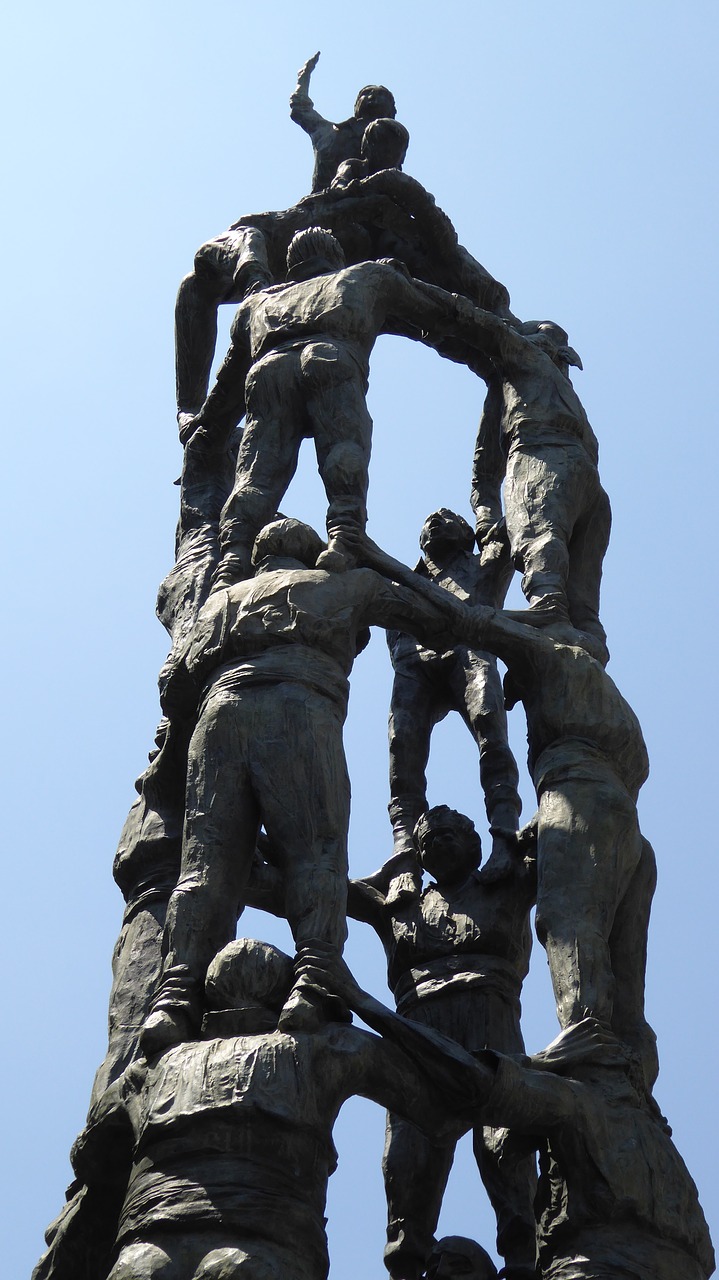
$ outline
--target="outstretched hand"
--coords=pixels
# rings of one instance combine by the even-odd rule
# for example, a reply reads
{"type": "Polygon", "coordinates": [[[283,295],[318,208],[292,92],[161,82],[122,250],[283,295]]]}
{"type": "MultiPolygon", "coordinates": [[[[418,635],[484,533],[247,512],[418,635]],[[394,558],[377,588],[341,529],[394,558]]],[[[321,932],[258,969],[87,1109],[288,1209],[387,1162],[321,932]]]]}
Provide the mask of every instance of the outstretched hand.
{"type": "Polygon", "coordinates": [[[309,59],[303,66],[298,73],[298,87],[302,85],[303,89],[308,87],[310,77],[316,66],[320,57],[319,51],[309,59]]]}

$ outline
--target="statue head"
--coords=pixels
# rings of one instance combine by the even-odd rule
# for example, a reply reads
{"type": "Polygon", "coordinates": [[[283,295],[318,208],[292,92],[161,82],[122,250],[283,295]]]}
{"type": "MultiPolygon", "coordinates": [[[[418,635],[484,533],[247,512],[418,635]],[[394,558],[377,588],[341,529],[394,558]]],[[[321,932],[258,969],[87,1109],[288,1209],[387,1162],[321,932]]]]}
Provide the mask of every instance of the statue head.
{"type": "Polygon", "coordinates": [[[481,840],[471,819],[445,805],[440,805],[430,809],[420,817],[414,829],[413,838],[422,866],[436,881],[440,887],[444,884],[460,884],[480,865],[482,854],[481,840]]]}
{"type": "Polygon", "coordinates": [[[470,525],[462,516],[446,508],[441,508],[427,516],[420,533],[419,544],[422,551],[428,553],[433,560],[435,554],[448,554],[459,549],[470,551],[474,548],[475,536],[470,525]]]}
{"type": "Polygon", "coordinates": [[[495,1265],[487,1252],[473,1240],[459,1236],[449,1236],[443,1238],[436,1243],[427,1262],[426,1273],[427,1280],[453,1280],[460,1277],[464,1280],[495,1280],[497,1273],[495,1265]]]}
{"type": "Polygon", "coordinates": [[[279,1013],[294,982],[294,967],[291,959],[272,945],[249,938],[240,938],[230,943],[215,956],[207,971],[205,990],[208,1007],[215,1010],[242,1010],[259,1007],[279,1013]]]}
{"type": "Polygon", "coordinates": [[[319,536],[309,525],[292,518],[279,518],[265,525],[256,537],[252,553],[252,562],[257,572],[261,571],[268,560],[279,560],[303,567],[314,568],[319,555],[324,549],[324,544],[319,536]]]}
{"type": "Polygon", "coordinates": [[[409,132],[402,124],[391,118],[383,117],[371,121],[366,127],[362,138],[361,149],[362,159],[366,161],[373,172],[391,168],[401,168],[409,145],[409,132]]]}
{"type": "Polygon", "coordinates": [[[394,119],[396,115],[396,105],[393,95],[386,87],[379,85],[367,85],[359,91],[354,106],[354,116],[359,119],[373,120],[382,117],[394,119]]]}
{"type": "Polygon", "coordinates": [[[520,325],[520,332],[549,356],[556,365],[567,375],[569,365],[582,369],[582,362],[576,351],[568,345],[568,334],[562,327],[552,321],[528,321],[520,325]]]}
{"type": "Polygon", "coordinates": [[[334,235],[326,229],[313,227],[297,232],[293,237],[287,250],[287,281],[302,281],[317,275],[326,274],[340,270],[346,265],[345,255],[341,245],[334,235]]]}

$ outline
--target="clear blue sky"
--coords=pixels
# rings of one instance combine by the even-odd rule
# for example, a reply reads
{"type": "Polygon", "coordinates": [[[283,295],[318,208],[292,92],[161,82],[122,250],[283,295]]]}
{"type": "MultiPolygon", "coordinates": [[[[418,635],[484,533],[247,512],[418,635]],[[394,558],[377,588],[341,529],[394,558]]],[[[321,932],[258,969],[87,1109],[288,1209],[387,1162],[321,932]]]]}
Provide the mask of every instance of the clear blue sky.
{"type": "MultiPolygon", "coordinates": [[[[287,102],[299,64],[321,48],[312,91],[326,117],[342,120],[365,82],[389,84],[412,138],[406,167],[453,217],[463,243],[510,289],[516,314],[560,321],[585,363],[574,379],[601,443],[601,470],[616,518],[602,592],[614,678],[641,718],[653,765],[640,800],[641,825],[658,852],[659,881],[651,930],[647,1002],[663,1063],[657,1090],[716,1232],[716,859],[716,576],[717,21],[715,4],[638,0],[403,3],[249,5],[237,0],[129,0],[123,6],[45,2],[15,6],[5,20],[4,106],[6,187],[3,336],[6,445],[3,738],[5,1051],[4,1274],[27,1277],[69,1180],[68,1149],[83,1121],[94,1071],[103,1055],[111,954],[123,908],[110,874],[114,849],[157,719],[156,677],[167,643],[153,613],[156,588],[171,562],[180,460],[174,421],[172,318],[175,290],[198,245],[243,213],[288,206],[309,189],[310,142],[289,120],[287,102]]],[[[484,387],[467,372],[397,339],[382,339],[373,358],[370,401],[375,424],[369,531],[390,550],[412,563],[421,520],[439,504],[468,510],[469,466],[484,387]]],[[[348,1106],[335,1135],[341,1159],[328,1207],[333,1273],[351,1280],[382,1272],[383,1205],[379,1169],[384,1117],[367,1102],[348,1106]]],[[[357,663],[347,739],[353,794],[351,863],[358,874],[377,866],[389,854],[385,735],[390,672],[380,634],[357,663]]],[[[436,734],[429,798],[461,807],[484,827],[473,745],[463,726],[447,724],[436,734]]],[[[465,1149],[453,1173],[440,1227],[493,1243],[482,1187],[465,1149]]],[[[524,1003],[527,1047],[538,1049],[557,1032],[543,951],[537,944],[524,1003]]],[[[366,927],[353,926],[347,955],[359,978],[380,995],[385,991],[380,947],[366,927]]],[[[322,525],[322,495],[309,449],[284,509],[322,525]]],[[[286,930],[248,913],[246,929],[288,946],[286,930]]],[[[517,710],[512,735],[522,761],[524,729],[517,710]]]]}

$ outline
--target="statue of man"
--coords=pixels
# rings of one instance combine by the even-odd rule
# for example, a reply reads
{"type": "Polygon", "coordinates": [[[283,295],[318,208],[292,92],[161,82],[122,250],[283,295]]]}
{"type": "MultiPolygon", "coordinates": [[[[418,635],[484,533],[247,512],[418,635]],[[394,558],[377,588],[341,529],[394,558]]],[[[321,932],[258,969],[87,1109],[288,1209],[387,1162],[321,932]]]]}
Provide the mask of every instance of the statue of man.
{"type": "Polygon", "coordinates": [[[116,1260],[107,1280],[229,1280],[233,1276],[269,1280],[281,1275],[298,1280],[325,1280],[329,1267],[325,1226],[327,1183],[338,1162],[331,1134],[338,1113],[345,1100],[358,1093],[413,1119],[441,1141],[449,1134],[454,1139],[464,1126],[424,1068],[396,1046],[355,1027],[332,1025],[308,1034],[278,1031],[277,1020],[293,981],[292,961],[274,947],[247,938],[230,943],[215,959],[207,976],[207,1012],[201,1040],[172,1048],[156,1060],[135,1062],[107,1091],[72,1155],[76,1173],[107,1213],[115,1204],[116,1260]]]}
{"type": "Polygon", "coordinates": [[[379,118],[395,119],[396,105],[392,93],[383,86],[369,85],[361,89],[356,99],[352,117],[337,124],[324,119],[316,110],[309,94],[310,79],[320,57],[319,51],[299,70],[296,87],[290,98],[291,118],[310,136],[314,154],[314,169],[311,189],[313,193],[329,188],[342,162],[360,157],[362,140],[367,124],[379,118]]]}
{"type": "Polygon", "coordinates": [[[554,612],[556,638],[590,645],[595,656],[607,664],[606,635],[598,617],[602,563],[609,539],[611,517],[609,500],[599,481],[597,440],[568,375],[569,366],[582,367],[577,353],[569,346],[566,332],[552,322],[529,322],[515,330],[490,313],[477,311],[477,341],[493,364],[497,376],[491,379],[479,438],[499,435],[506,459],[505,500],[506,527],[513,561],[523,575],[522,587],[531,607],[554,612]],[[575,632],[585,633],[582,642],[575,632]]]}
{"type": "MultiPolygon", "coordinates": [[[[649,1089],[658,1071],[655,1036],[644,1017],[644,986],[648,921],[656,874],[653,851],[639,830],[636,804],[638,793],[648,773],[648,755],[637,718],[600,663],[582,647],[559,643],[538,627],[517,619],[533,617],[532,610],[516,615],[479,605],[472,611],[445,593],[456,612],[455,633],[499,657],[507,666],[512,699],[524,703],[528,730],[528,762],[537,797],[537,933],[546,948],[561,1027],[569,1027],[590,1014],[608,1026],[640,1055],[649,1089]]],[[[430,599],[438,589],[364,539],[363,560],[398,582],[412,584],[430,599]]]]}
{"type": "Polygon", "coordinates": [[[142,1039],[147,1053],[195,1035],[199,1025],[204,974],[214,954],[234,936],[238,911],[244,901],[260,824],[274,847],[285,885],[285,912],[297,945],[298,979],[281,1018],[282,1030],[309,1029],[339,1011],[303,977],[304,956],[317,950],[340,954],[346,934],[347,837],[349,816],[349,788],[342,737],[348,697],[348,676],[369,624],[400,627],[431,643],[448,641],[443,591],[431,602],[365,568],[337,575],[313,568],[323,545],[315,532],[296,520],[280,520],[263,529],[255,545],[256,576],[210,594],[183,652],[167,668],[161,702],[173,728],[190,736],[180,876],[166,911],[164,973],[142,1039]]]}
{"type": "Polygon", "coordinates": [[[714,1270],[714,1251],[694,1183],[657,1108],[648,1106],[623,1046],[607,1029],[590,1017],[563,1032],[548,1049],[524,1062],[487,1049],[471,1055],[454,1042],[391,1012],[358,988],[344,966],[327,979],[338,995],[374,1029],[420,1062],[445,1060],[447,1068],[446,1097],[453,1097],[452,1076],[467,1100],[472,1095],[480,1123],[506,1126],[525,1137],[527,1149],[540,1151],[537,1197],[539,1268],[544,1280],[707,1280],[714,1270]]]}
{"type": "MultiPolygon", "coordinates": [[[[394,673],[389,720],[390,805],[397,869],[411,870],[414,860],[413,832],[417,821],[426,808],[426,773],[432,730],[451,710],[459,713],[475,739],[479,752],[480,776],[493,843],[492,866],[499,871],[510,856],[521,810],[517,767],[507,740],[507,719],[495,657],[461,644],[440,654],[424,647],[409,636],[391,631],[388,638],[394,673]]],[[[478,554],[474,553],[474,534],[466,520],[443,507],[426,518],[419,539],[423,556],[414,570],[468,603],[502,607],[512,570],[506,545],[493,540],[478,554]]]]}
{"type": "MultiPolygon", "coordinates": [[[[502,877],[486,883],[478,872],[482,844],[471,820],[443,805],[425,812],[416,825],[415,841],[422,868],[434,879],[417,899],[390,905],[375,881],[350,881],[348,914],[372,924],[384,946],[388,963],[388,980],[400,1014],[452,1038],[470,1052],[490,1047],[512,1055],[525,1053],[520,1026],[520,991],[529,967],[531,940],[529,913],[537,892],[535,863],[523,858],[516,845],[510,870],[502,877]]],[[[437,1147],[412,1124],[392,1112],[388,1116],[383,1168],[388,1206],[386,1265],[393,1280],[419,1280],[429,1256],[454,1155],[454,1144],[437,1147]]],[[[497,1218],[497,1246],[507,1265],[504,1274],[514,1280],[535,1275],[536,1245],[533,1203],[536,1179],[532,1157],[513,1153],[513,1140],[505,1131],[478,1124],[473,1135],[475,1159],[497,1218]]]]}
{"type": "Polygon", "coordinates": [[[372,424],[366,403],[370,355],[379,334],[402,322],[422,341],[440,341],[443,335],[472,341],[475,309],[464,299],[412,278],[398,261],[366,261],[346,268],[342,248],[334,236],[318,227],[296,234],[287,253],[287,282],[250,294],[240,306],[233,324],[231,346],[210,395],[194,421],[194,430],[219,438],[246,413],[246,422],[238,457],[235,485],[219,522],[222,557],[218,581],[223,582],[248,572],[252,546],[259,529],[275,515],[295,472],[302,439],[314,437],[318,466],[328,499],[329,546],[324,563],[338,570],[354,563],[352,543],[365,527],[372,424]]]}

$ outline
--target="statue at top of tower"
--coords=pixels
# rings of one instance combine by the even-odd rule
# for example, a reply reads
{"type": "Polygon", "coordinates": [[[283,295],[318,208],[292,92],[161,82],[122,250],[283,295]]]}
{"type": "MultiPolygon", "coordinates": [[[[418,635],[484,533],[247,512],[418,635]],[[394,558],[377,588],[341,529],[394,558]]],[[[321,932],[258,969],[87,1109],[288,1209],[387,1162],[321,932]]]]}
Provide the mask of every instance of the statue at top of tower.
{"type": "Polygon", "coordinates": [[[367,124],[379,118],[396,118],[395,98],[386,87],[379,85],[367,85],[358,92],[351,118],[339,123],[328,121],[316,110],[309,94],[309,82],[320,56],[319,51],[299,70],[296,87],[290,98],[290,117],[310,136],[314,154],[312,193],[322,191],[329,187],[341,164],[347,160],[360,158],[362,140],[367,124]]]}

